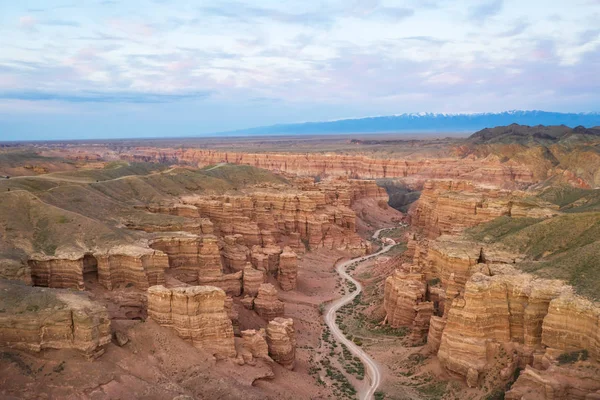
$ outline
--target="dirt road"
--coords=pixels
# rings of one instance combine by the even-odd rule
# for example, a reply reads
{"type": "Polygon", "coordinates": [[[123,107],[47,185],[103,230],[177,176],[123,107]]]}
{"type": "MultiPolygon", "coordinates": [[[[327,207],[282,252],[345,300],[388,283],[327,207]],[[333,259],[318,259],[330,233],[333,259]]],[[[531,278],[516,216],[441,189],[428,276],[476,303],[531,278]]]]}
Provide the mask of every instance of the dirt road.
{"type": "MultiPolygon", "coordinates": [[[[357,289],[353,292],[349,293],[333,302],[325,315],[325,321],[335,338],[340,342],[347,346],[350,351],[361,360],[366,367],[367,374],[371,385],[360,392],[360,398],[364,400],[369,400],[373,398],[381,380],[381,371],[373,359],[363,350],[353,342],[347,339],[335,322],[336,314],[339,309],[353,300],[362,290],[361,284],[349,275],[346,270],[347,267],[356,262],[362,262],[370,258],[387,252],[394,245],[389,245],[382,248],[379,252],[359,258],[349,260],[338,265],[336,269],[339,275],[343,278],[355,284],[357,289]]],[[[373,238],[377,238],[383,229],[374,232],[373,238]]]]}

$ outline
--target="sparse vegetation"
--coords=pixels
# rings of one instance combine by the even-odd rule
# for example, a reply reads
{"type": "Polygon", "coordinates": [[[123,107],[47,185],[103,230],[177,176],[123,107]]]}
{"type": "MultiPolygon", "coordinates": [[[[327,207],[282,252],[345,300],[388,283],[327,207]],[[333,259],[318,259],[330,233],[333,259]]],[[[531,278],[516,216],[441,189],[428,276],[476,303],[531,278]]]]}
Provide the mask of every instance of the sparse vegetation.
{"type": "Polygon", "coordinates": [[[589,355],[588,350],[584,349],[581,350],[570,352],[563,353],[557,357],[557,362],[558,360],[559,365],[570,364],[579,361],[584,361],[588,359],[589,355]]]}

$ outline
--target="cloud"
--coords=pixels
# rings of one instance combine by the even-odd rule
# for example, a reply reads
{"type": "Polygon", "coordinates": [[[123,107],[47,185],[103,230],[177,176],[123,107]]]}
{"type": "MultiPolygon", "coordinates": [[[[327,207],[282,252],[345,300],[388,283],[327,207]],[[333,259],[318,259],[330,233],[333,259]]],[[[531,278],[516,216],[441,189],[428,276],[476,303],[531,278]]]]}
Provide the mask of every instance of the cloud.
{"type": "Polygon", "coordinates": [[[19,27],[22,29],[29,30],[33,30],[38,23],[38,19],[30,15],[24,15],[19,18],[19,27]]]}
{"type": "Polygon", "coordinates": [[[531,24],[527,21],[523,19],[522,19],[518,21],[517,21],[513,27],[499,34],[498,36],[503,37],[511,37],[519,35],[524,32],[529,28],[531,24]]]}
{"type": "Polygon", "coordinates": [[[199,91],[184,93],[157,93],[111,92],[85,91],[68,93],[48,92],[31,90],[32,91],[10,91],[0,92],[0,99],[11,100],[36,101],[57,101],[71,103],[135,103],[139,104],[154,103],[165,103],[183,100],[198,99],[203,99],[209,97],[211,93],[210,91],[199,91]]]}
{"type": "Polygon", "coordinates": [[[376,10],[375,15],[384,18],[396,21],[404,19],[412,16],[416,13],[414,10],[409,8],[393,7],[381,7],[376,10]]]}
{"type": "Polygon", "coordinates": [[[25,15],[20,17],[18,23],[20,28],[26,30],[36,30],[37,27],[42,25],[46,26],[65,27],[79,27],[80,25],[78,22],[70,20],[58,19],[42,19],[29,15],[25,15]]]}
{"type": "Polygon", "coordinates": [[[210,16],[235,20],[240,22],[249,23],[262,19],[269,19],[280,23],[306,25],[309,26],[330,26],[333,21],[332,13],[321,9],[321,12],[311,11],[294,12],[256,6],[251,6],[241,3],[229,1],[221,1],[216,5],[200,7],[201,13],[210,16]]]}
{"type": "Polygon", "coordinates": [[[492,17],[500,13],[504,5],[504,0],[487,0],[482,4],[472,7],[468,11],[468,15],[469,19],[473,20],[478,21],[484,20],[492,17]]]}

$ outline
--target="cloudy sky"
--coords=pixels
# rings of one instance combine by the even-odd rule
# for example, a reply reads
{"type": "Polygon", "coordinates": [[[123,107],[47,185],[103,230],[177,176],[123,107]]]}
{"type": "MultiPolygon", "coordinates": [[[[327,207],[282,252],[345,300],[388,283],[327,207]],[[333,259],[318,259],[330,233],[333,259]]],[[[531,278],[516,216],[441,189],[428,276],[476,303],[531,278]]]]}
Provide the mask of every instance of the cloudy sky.
{"type": "Polygon", "coordinates": [[[192,135],[271,124],[414,112],[483,112],[516,109],[540,109],[554,111],[600,111],[600,0],[319,0],[186,1],[172,0],[41,0],[0,1],[0,139],[20,139],[192,135]]]}

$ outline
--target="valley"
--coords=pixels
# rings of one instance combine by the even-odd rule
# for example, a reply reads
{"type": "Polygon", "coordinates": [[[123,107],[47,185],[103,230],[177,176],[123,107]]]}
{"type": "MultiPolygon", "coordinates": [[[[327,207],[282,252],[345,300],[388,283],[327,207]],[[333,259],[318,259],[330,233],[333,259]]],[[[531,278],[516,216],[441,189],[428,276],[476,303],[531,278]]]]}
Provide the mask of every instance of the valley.
{"type": "Polygon", "coordinates": [[[600,399],[600,191],[600,129],[510,126],[483,130],[467,138],[400,138],[389,135],[346,137],[285,137],[10,143],[0,153],[0,398],[35,399],[43,390],[49,398],[246,399],[512,399],[517,400],[600,399]]]}

